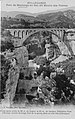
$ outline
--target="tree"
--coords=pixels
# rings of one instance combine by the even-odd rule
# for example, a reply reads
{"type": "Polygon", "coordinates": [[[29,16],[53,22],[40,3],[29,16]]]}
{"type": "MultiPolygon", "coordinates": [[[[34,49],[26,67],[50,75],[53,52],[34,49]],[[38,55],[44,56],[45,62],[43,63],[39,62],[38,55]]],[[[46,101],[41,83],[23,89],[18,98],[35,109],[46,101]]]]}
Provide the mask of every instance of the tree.
{"type": "Polygon", "coordinates": [[[3,53],[6,49],[9,50],[9,48],[12,52],[14,50],[14,46],[12,42],[13,41],[1,41],[1,50],[3,53]]]}
{"type": "Polygon", "coordinates": [[[4,30],[3,32],[3,36],[5,36],[12,37],[12,36],[9,30],[4,30]]]}
{"type": "Polygon", "coordinates": [[[9,31],[2,29],[1,35],[2,33],[2,39],[3,39],[5,40],[1,40],[1,50],[2,52],[6,50],[6,49],[9,50],[10,49],[11,50],[15,49],[14,48],[11,32],[10,34],[10,31],[9,31]]]}

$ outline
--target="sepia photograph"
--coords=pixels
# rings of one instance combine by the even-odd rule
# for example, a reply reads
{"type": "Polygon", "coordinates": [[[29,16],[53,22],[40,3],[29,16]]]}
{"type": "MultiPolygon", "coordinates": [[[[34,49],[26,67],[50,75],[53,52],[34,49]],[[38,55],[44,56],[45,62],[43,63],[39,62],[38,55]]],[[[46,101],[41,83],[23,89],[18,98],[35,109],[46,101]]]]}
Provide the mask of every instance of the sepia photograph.
{"type": "MultiPolygon", "coordinates": [[[[66,7],[66,5],[61,9],[57,7],[56,9],[40,11],[39,6],[39,5],[42,6],[41,9],[45,7],[49,7],[46,2],[37,2],[35,3],[31,2],[26,4],[17,4],[17,7],[27,7],[28,10],[29,5],[34,6],[38,6],[38,12],[34,11],[35,12],[23,11],[22,12],[21,8],[11,10],[8,10],[11,6],[13,9],[12,4],[6,4],[7,11],[5,10],[3,6],[2,5],[1,16],[1,45],[0,43],[1,50],[0,48],[1,66],[0,73],[1,77],[0,82],[1,86],[1,90],[0,105],[3,107],[21,107],[26,108],[41,107],[47,107],[49,108],[57,106],[68,106],[70,105],[75,106],[75,7],[66,7]]],[[[16,4],[13,5],[16,6],[16,4]]],[[[63,5],[58,5],[61,6],[63,5]]]]}

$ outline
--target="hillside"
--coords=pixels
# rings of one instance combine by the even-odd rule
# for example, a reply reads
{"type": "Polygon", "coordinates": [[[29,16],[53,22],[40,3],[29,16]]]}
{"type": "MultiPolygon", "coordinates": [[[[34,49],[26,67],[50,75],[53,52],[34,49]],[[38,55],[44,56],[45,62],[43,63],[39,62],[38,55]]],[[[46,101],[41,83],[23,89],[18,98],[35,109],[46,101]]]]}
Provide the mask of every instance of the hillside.
{"type": "MultiPolygon", "coordinates": [[[[35,16],[37,17],[35,17],[31,15],[22,14],[18,14],[12,19],[7,20],[6,23],[8,23],[7,27],[8,26],[11,27],[11,24],[14,25],[15,29],[16,27],[19,28],[23,28],[21,27],[25,28],[29,27],[27,28],[40,28],[38,27],[45,28],[64,28],[62,27],[67,28],[75,28],[75,11],[73,10],[67,10],[65,11],[60,11],[51,13],[47,13],[43,14],[45,13],[35,16]],[[18,21],[17,22],[16,24],[16,19],[17,20],[20,20],[18,21]],[[15,25],[17,24],[17,26],[15,25]]],[[[4,22],[2,20],[3,27],[5,22],[5,20],[4,22]]]]}
{"type": "Polygon", "coordinates": [[[41,14],[36,17],[39,18],[42,20],[47,22],[48,26],[50,25],[56,27],[70,27],[68,26],[73,27],[75,27],[75,11],[71,10],[66,10],[68,11],[60,12],[62,11],[58,12],[45,14],[41,14]]]}

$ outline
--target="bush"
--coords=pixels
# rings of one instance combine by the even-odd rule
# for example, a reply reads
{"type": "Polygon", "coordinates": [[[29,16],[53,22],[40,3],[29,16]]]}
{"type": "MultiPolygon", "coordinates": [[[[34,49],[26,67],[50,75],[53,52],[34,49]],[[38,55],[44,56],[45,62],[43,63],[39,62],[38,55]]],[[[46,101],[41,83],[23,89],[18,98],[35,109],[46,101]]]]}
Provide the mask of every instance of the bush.
{"type": "Polygon", "coordinates": [[[10,48],[11,51],[14,50],[14,46],[12,41],[11,40],[9,41],[1,41],[1,50],[3,53],[6,49],[9,50],[10,48]]]}

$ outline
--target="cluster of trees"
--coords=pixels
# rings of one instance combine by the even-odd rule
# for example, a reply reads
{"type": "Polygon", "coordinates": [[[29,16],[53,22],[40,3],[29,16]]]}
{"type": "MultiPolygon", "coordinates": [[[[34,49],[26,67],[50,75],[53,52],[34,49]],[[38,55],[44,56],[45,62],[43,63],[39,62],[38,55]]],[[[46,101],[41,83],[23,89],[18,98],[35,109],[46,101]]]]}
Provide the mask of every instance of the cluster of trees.
{"type": "Polygon", "coordinates": [[[2,34],[2,39],[3,39],[5,40],[1,40],[1,52],[3,52],[7,49],[8,51],[10,49],[12,52],[14,50],[14,46],[11,33],[9,32],[11,31],[4,31],[2,28],[1,36],[2,34]]]}
{"type": "Polygon", "coordinates": [[[21,27],[25,28],[23,27],[29,27],[30,26],[30,22],[28,21],[23,20],[25,19],[19,19],[21,20],[13,18],[12,18],[8,20],[6,18],[2,20],[1,23],[1,27],[4,28],[23,28],[21,27]]]}
{"type": "Polygon", "coordinates": [[[62,27],[67,28],[71,28],[69,27],[74,28],[75,27],[74,23],[72,21],[68,20],[67,19],[67,23],[65,19],[65,18],[58,17],[58,21],[56,18],[53,22],[47,21],[42,20],[41,22],[40,18],[38,22],[38,20],[32,20],[34,21],[30,20],[26,20],[22,18],[19,19],[15,18],[17,19],[13,18],[9,18],[9,20],[6,19],[6,18],[1,21],[1,26],[4,28],[64,28],[62,27]]]}
{"type": "MultiPolygon", "coordinates": [[[[8,78],[8,74],[10,66],[10,61],[7,59],[6,58],[3,54],[0,54],[1,60],[1,81],[0,79],[1,87],[1,98],[4,98],[4,96],[6,89],[5,91],[6,86],[6,82],[8,78]]],[[[11,32],[10,34],[10,31],[5,31],[3,28],[1,31],[1,39],[2,37],[1,42],[1,52],[5,52],[5,51],[10,49],[12,52],[14,48],[11,32]]]]}
{"type": "Polygon", "coordinates": [[[9,48],[12,52],[14,50],[14,46],[12,42],[13,41],[1,41],[1,50],[3,53],[6,49],[9,50],[9,48]]]}
{"type": "Polygon", "coordinates": [[[10,66],[10,61],[5,58],[4,55],[1,55],[1,81],[0,79],[1,87],[1,98],[4,98],[4,96],[6,89],[5,90],[6,86],[6,82],[8,78],[8,74],[10,66]]]}

